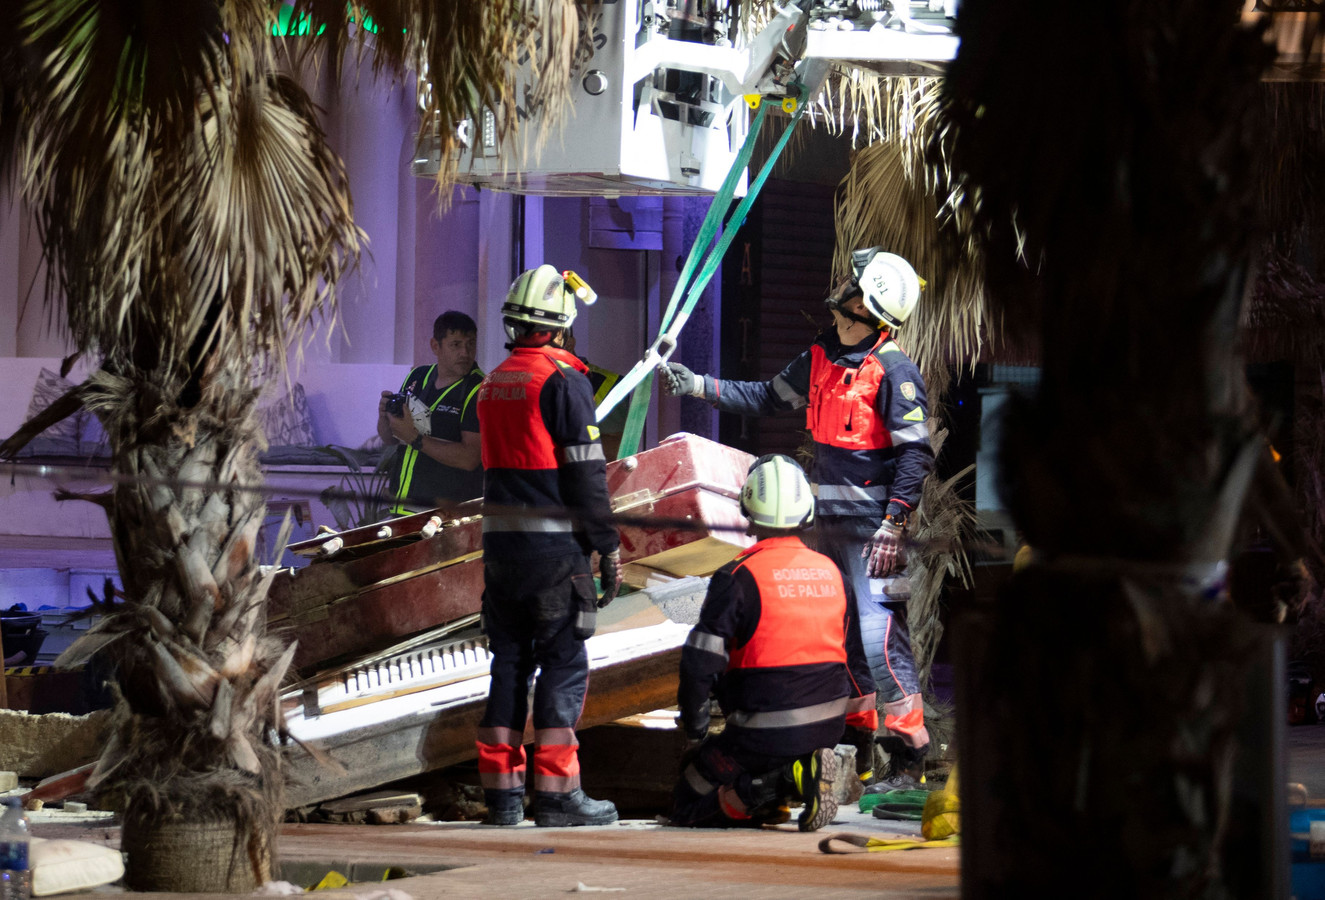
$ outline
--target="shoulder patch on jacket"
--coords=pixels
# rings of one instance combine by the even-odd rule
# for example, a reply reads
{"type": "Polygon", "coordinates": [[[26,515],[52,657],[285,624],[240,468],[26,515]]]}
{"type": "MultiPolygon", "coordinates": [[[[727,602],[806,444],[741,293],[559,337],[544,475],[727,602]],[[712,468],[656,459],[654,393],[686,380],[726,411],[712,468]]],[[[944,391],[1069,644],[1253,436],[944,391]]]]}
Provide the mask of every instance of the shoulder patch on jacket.
{"type": "Polygon", "coordinates": [[[916,388],[913,382],[908,381],[901,384],[899,388],[901,395],[908,401],[914,401],[916,396],[916,388]]]}

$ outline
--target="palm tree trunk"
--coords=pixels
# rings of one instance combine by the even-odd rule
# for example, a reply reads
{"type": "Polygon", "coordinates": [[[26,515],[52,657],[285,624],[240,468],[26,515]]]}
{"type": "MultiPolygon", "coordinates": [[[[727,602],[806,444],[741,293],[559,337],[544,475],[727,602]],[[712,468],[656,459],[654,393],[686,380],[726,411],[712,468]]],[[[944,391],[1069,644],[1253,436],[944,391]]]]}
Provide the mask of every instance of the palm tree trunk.
{"type": "Polygon", "coordinates": [[[265,507],[259,486],[258,440],[248,368],[213,359],[196,404],[186,409],[177,399],[188,391],[181,379],[162,379],[155,370],[97,376],[97,398],[111,443],[115,481],[108,512],[125,595],[124,607],[106,619],[99,630],[115,639],[105,647],[115,664],[118,693],[110,742],[93,777],[93,788],[124,811],[124,844],[130,855],[127,882],[135,890],[250,890],[270,879],[277,828],[284,810],[281,759],[269,736],[280,727],[277,688],[291,656],[265,634],[266,580],[253,557],[265,507]],[[170,867],[159,851],[163,842],[190,864],[170,867]]]}
{"type": "Polygon", "coordinates": [[[1268,659],[1266,632],[1226,601],[1223,569],[1261,445],[1234,346],[1251,242],[1250,110],[1260,53],[1253,37],[1238,32],[1237,5],[1180,1],[1161,5],[1109,3],[1089,7],[1090,21],[1047,13],[1036,2],[963,3],[963,46],[948,76],[961,170],[981,196],[991,287],[1014,327],[1038,330],[1043,378],[1036,396],[1015,406],[1003,424],[1003,496],[1035,559],[964,631],[959,669],[959,730],[963,744],[963,891],[965,896],[1192,897],[1263,896],[1279,862],[1263,847],[1234,844],[1233,826],[1251,815],[1236,802],[1235,769],[1250,759],[1273,763],[1264,744],[1240,740],[1240,722],[1269,701],[1247,693],[1253,663],[1268,659]],[[1052,77],[1015,60],[1026,45],[1059,48],[1052,77]],[[1002,62],[998,84],[986,80],[992,58],[1002,62]]]}

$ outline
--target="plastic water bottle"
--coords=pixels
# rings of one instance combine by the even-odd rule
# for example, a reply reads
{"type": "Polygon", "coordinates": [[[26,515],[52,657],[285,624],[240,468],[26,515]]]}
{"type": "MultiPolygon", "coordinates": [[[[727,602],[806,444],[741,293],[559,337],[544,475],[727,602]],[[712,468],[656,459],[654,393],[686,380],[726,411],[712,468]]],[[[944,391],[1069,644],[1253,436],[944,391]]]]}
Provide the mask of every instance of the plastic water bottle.
{"type": "Polygon", "coordinates": [[[6,808],[0,819],[0,900],[31,900],[31,876],[29,859],[30,837],[28,820],[18,797],[9,797],[4,800],[6,808]]]}

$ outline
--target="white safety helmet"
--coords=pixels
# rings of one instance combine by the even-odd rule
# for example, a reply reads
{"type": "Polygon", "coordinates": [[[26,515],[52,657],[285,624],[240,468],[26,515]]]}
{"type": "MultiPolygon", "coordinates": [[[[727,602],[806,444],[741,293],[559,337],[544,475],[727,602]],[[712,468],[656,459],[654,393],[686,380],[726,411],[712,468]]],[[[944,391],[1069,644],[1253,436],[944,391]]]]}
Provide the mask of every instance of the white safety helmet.
{"type": "Polygon", "coordinates": [[[575,294],[567,289],[563,275],[550,265],[544,264],[521,273],[511,285],[501,310],[507,335],[514,341],[522,333],[526,334],[570,327],[576,318],[575,294]]]}
{"type": "Polygon", "coordinates": [[[893,328],[899,328],[913,312],[918,302],[924,283],[906,260],[894,253],[884,252],[879,246],[852,252],[853,275],[863,295],[863,302],[868,312],[893,328]]]}
{"type": "Polygon", "coordinates": [[[810,526],[814,517],[814,500],[808,480],[800,466],[788,456],[781,454],[771,454],[759,458],[751,467],[741,492],[740,509],[753,525],[776,530],[797,530],[810,526]]]}

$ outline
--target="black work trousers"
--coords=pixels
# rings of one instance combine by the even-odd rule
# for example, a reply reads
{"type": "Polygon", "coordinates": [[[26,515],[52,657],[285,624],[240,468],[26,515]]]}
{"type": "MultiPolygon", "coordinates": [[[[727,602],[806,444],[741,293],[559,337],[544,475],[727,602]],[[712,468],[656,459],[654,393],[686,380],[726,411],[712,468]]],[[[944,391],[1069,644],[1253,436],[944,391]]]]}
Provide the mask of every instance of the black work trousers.
{"type": "Polygon", "coordinates": [[[587,556],[575,554],[546,560],[488,559],[485,565],[485,590],[482,603],[483,626],[492,655],[490,692],[479,732],[480,775],[485,789],[514,793],[523,792],[524,756],[521,737],[529,714],[529,692],[533,686],[533,723],[535,732],[534,777],[536,791],[563,793],[580,787],[575,728],[581,713],[588,685],[588,663],[583,636],[575,634],[582,605],[593,600],[594,589],[587,556]]]}
{"type": "Polygon", "coordinates": [[[796,757],[759,754],[734,748],[719,734],[706,739],[682,759],[681,772],[673,796],[672,824],[684,827],[755,827],[780,819],[780,808],[789,797],[790,781],[782,776],[783,771],[796,757]]]}

